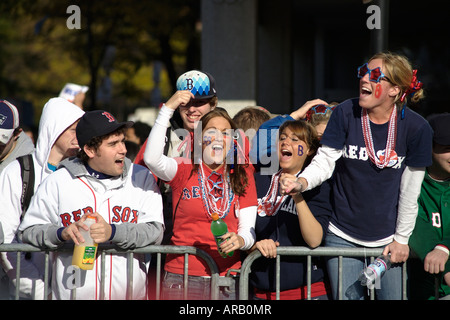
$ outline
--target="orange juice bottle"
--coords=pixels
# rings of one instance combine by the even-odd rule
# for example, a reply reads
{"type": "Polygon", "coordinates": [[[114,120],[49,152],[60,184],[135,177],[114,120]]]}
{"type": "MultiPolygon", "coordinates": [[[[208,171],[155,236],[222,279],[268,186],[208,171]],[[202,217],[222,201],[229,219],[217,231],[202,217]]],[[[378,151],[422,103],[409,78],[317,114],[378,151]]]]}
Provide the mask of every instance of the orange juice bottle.
{"type": "MultiPolygon", "coordinates": [[[[80,232],[85,241],[84,243],[80,243],[79,245],[75,245],[73,255],[72,261],[72,265],[76,266],[84,270],[92,270],[95,262],[98,244],[94,242],[90,235],[90,229],[86,231],[83,229],[79,229],[80,232]]],[[[94,217],[88,216],[84,223],[90,228],[92,224],[96,223],[96,219],[94,217]]]]}

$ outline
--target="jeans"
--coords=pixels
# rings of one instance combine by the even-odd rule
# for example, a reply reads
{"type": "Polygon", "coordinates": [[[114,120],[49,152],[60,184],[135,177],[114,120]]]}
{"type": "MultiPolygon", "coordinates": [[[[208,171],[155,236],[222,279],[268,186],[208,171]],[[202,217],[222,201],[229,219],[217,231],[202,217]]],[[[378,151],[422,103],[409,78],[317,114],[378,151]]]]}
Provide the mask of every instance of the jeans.
{"type": "MultiPolygon", "coordinates": [[[[362,286],[358,280],[359,275],[365,267],[365,259],[368,266],[370,263],[370,257],[365,258],[353,257],[343,257],[342,262],[342,299],[347,300],[363,300],[368,291],[367,287],[362,286]]],[[[382,277],[380,282],[375,284],[375,293],[377,300],[402,300],[402,264],[393,264],[390,269],[386,271],[382,277]]],[[[328,273],[330,279],[333,299],[338,300],[338,257],[326,257],[328,273]]],[[[362,247],[341,238],[330,232],[328,232],[325,239],[325,247],[363,248],[362,247]]]]}
{"type": "MultiPolygon", "coordinates": [[[[162,285],[162,292],[161,296],[162,300],[184,300],[184,275],[165,272],[165,273],[162,285]]],[[[187,300],[211,300],[211,279],[207,277],[193,276],[188,276],[188,285],[187,300]]],[[[229,277],[230,286],[223,287],[219,287],[219,300],[237,300],[239,289],[238,290],[239,281],[239,277],[229,277]]]]}

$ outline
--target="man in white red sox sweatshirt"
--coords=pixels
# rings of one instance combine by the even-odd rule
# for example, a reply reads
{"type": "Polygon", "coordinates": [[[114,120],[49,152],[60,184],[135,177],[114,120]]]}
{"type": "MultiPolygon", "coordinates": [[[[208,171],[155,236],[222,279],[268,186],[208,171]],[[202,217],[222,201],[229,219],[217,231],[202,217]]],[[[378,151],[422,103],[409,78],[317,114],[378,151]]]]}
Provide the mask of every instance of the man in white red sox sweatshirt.
{"type": "MultiPolygon", "coordinates": [[[[134,164],[126,157],[126,149],[124,143],[124,128],[132,126],[132,122],[118,123],[110,113],[100,110],[85,113],[78,124],[76,132],[81,151],[77,158],[65,159],[55,173],[48,177],[37,191],[19,228],[23,241],[44,248],[55,249],[67,242],[83,243],[80,231],[88,214],[96,217],[96,223],[91,226],[90,233],[95,242],[113,244],[122,249],[133,249],[161,242],[164,228],[161,196],[154,177],[148,169],[134,164]]],[[[128,280],[133,282],[133,300],[146,299],[146,266],[143,255],[135,254],[133,264],[133,279],[127,278],[127,254],[106,254],[105,266],[101,266],[101,260],[98,255],[92,270],[79,270],[82,280],[76,289],[76,299],[89,300],[99,299],[101,289],[100,276],[101,268],[105,268],[106,280],[104,298],[113,300],[126,299],[128,280]]],[[[52,298],[65,300],[72,298],[73,281],[72,251],[55,253],[52,262],[52,298]]]]}

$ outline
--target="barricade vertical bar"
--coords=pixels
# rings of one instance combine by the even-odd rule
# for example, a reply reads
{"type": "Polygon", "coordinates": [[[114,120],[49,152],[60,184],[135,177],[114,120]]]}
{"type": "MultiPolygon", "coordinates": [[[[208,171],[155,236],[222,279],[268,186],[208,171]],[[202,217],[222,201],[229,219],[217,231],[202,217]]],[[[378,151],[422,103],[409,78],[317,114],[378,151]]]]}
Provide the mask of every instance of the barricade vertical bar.
{"type": "Polygon", "coordinates": [[[210,282],[211,288],[210,287],[211,294],[211,300],[219,300],[219,274],[215,273],[212,273],[211,278],[211,284],[210,282]]]}
{"type": "Polygon", "coordinates": [[[44,300],[48,300],[49,292],[48,294],[49,284],[49,251],[46,251],[45,254],[45,258],[44,277],[44,300]]]}
{"type": "Polygon", "coordinates": [[[311,280],[312,264],[312,260],[311,255],[308,255],[307,258],[307,300],[311,300],[311,280]]]}
{"type": "Polygon", "coordinates": [[[134,256],[133,252],[129,252],[127,255],[127,279],[128,277],[127,286],[127,300],[132,300],[133,298],[133,282],[134,284],[133,277],[133,266],[134,256]]]}
{"type": "Polygon", "coordinates": [[[161,284],[161,253],[158,252],[157,254],[157,258],[156,275],[156,300],[160,300],[161,284]]]}
{"type": "Polygon", "coordinates": [[[343,279],[343,256],[339,256],[338,259],[338,299],[341,300],[343,299],[343,292],[342,294],[343,288],[343,279]]]}
{"type": "MultiPolygon", "coordinates": [[[[375,290],[373,286],[370,290],[370,300],[375,300],[375,290]]],[[[373,262],[375,259],[375,257],[371,256],[370,259],[370,263],[374,263],[373,262]]],[[[378,281],[380,280],[379,278],[378,281]]]]}
{"type": "Polygon", "coordinates": [[[20,277],[21,259],[21,253],[22,252],[18,251],[16,257],[16,281],[15,296],[15,300],[19,300],[20,286],[20,277]]]}
{"type": "Polygon", "coordinates": [[[280,256],[281,255],[277,254],[276,259],[276,300],[280,300],[280,256]]]}
{"type": "Polygon", "coordinates": [[[189,257],[188,253],[185,253],[184,256],[184,279],[183,277],[184,283],[184,294],[183,296],[184,300],[187,300],[188,292],[188,255],[189,257]]]}
{"type": "Polygon", "coordinates": [[[402,287],[403,291],[402,294],[402,298],[403,300],[407,300],[407,264],[406,260],[403,264],[402,269],[403,272],[402,277],[402,287]]]}
{"type": "Polygon", "coordinates": [[[105,269],[106,267],[105,265],[106,255],[105,251],[102,251],[101,254],[101,270],[100,289],[100,295],[99,299],[101,300],[105,300],[105,287],[106,277],[106,273],[105,269]]]}

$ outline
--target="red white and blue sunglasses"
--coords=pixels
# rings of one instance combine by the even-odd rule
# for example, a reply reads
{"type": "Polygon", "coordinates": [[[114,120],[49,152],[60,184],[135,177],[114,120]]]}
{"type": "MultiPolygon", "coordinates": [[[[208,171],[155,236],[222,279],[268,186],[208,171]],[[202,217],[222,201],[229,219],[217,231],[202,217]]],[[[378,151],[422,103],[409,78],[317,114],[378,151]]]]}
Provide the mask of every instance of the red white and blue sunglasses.
{"type": "Polygon", "coordinates": [[[381,68],[379,67],[373,69],[369,69],[368,64],[369,63],[365,63],[365,64],[358,68],[357,73],[358,78],[363,78],[368,72],[369,74],[369,80],[373,82],[377,83],[384,79],[384,80],[389,81],[389,80],[381,70],[381,68]]]}
{"type": "Polygon", "coordinates": [[[310,110],[317,114],[324,114],[328,112],[326,111],[333,111],[335,109],[336,105],[330,106],[323,104],[320,104],[313,106],[310,110]]]}
{"type": "Polygon", "coordinates": [[[310,120],[312,115],[315,114],[325,114],[329,111],[333,111],[336,107],[336,105],[330,106],[323,104],[319,104],[314,106],[309,110],[307,111],[306,118],[308,121],[310,120]]]}

